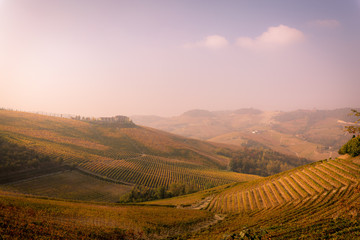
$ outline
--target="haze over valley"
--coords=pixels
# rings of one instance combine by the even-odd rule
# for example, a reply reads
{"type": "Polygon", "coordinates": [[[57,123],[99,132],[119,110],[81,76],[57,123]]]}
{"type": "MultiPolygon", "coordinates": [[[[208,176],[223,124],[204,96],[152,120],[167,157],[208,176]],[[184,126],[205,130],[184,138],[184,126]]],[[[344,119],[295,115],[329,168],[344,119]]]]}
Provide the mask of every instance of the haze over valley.
{"type": "Polygon", "coordinates": [[[349,134],[344,131],[344,126],[355,119],[354,116],[349,116],[350,108],[331,110],[300,110],[288,112],[262,111],[257,109],[247,108],[230,111],[219,111],[193,110],[186,112],[179,116],[167,118],[154,116],[133,116],[131,117],[135,123],[152,127],[173,133],[188,137],[210,141],[241,146],[261,145],[286,154],[308,159],[315,160],[338,156],[337,151],[341,145],[349,139],[349,134]]]}

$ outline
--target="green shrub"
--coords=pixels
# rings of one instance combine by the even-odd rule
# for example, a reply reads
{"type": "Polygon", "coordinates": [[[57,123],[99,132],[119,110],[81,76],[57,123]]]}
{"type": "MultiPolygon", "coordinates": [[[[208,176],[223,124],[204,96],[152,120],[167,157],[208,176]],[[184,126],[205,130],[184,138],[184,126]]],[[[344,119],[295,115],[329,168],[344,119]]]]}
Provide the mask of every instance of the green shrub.
{"type": "Polygon", "coordinates": [[[358,136],[359,137],[354,137],[350,140],[344,145],[342,146],[338,152],[340,153],[338,154],[346,154],[346,153],[352,156],[353,157],[360,155],[360,137],[358,136]]]}

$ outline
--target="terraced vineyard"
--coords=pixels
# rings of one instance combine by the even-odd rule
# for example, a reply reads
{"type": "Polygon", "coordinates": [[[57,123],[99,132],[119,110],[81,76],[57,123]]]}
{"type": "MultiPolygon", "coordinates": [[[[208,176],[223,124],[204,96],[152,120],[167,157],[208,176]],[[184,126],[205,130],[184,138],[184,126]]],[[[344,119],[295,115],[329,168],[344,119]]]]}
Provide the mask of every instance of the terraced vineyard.
{"type": "Polygon", "coordinates": [[[290,201],[285,204],[266,209],[244,212],[236,214],[230,214],[226,220],[215,226],[206,232],[196,234],[190,238],[193,239],[241,239],[240,237],[246,234],[253,237],[252,239],[360,239],[360,223],[358,213],[360,210],[360,203],[359,184],[347,186],[329,191],[312,197],[307,197],[302,200],[294,201],[290,201]]]}
{"type": "Polygon", "coordinates": [[[215,212],[224,213],[248,212],[259,211],[267,209],[273,209],[282,206],[299,202],[303,204],[307,203],[324,201],[327,195],[330,199],[333,195],[346,189],[350,189],[359,184],[360,176],[360,166],[351,161],[337,159],[335,160],[326,160],[318,162],[266,178],[251,182],[242,184],[225,191],[218,195],[212,200],[207,209],[215,212]]]}

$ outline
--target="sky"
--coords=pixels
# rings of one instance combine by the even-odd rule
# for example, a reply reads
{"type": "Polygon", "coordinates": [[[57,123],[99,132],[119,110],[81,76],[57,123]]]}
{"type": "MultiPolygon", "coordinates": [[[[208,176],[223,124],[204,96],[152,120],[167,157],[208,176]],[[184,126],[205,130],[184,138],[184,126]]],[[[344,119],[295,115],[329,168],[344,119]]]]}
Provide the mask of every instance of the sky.
{"type": "Polygon", "coordinates": [[[37,111],[98,117],[120,115],[146,115],[175,116],[192,109],[221,110],[232,110],[249,107],[272,111],[276,110],[289,111],[300,109],[332,109],[346,107],[360,107],[360,0],[226,0],[222,1],[208,0],[46,0],[0,0],[0,107],[28,111],[37,111]]]}

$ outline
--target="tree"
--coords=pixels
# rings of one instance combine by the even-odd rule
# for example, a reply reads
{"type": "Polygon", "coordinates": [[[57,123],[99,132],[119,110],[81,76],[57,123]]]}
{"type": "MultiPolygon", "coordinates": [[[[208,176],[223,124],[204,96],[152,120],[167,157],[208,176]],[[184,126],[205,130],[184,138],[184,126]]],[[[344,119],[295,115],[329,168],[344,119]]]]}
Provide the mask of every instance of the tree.
{"type": "Polygon", "coordinates": [[[160,199],[166,198],[166,190],[165,186],[159,186],[156,190],[156,196],[160,199]]]}
{"type": "Polygon", "coordinates": [[[339,153],[340,154],[345,154],[347,153],[353,157],[360,155],[360,137],[358,136],[359,137],[354,137],[350,140],[344,145],[340,148],[339,153]]]}
{"type": "Polygon", "coordinates": [[[359,117],[353,124],[349,126],[345,126],[345,130],[351,134],[359,136],[360,132],[360,125],[359,127],[360,119],[360,112],[354,109],[352,109],[350,115],[352,115],[358,117],[359,117]]]}
{"type": "MultiPolygon", "coordinates": [[[[354,120],[354,124],[349,126],[345,126],[346,131],[353,135],[352,139],[351,139],[344,145],[339,149],[338,153],[340,154],[344,154],[348,153],[349,154],[353,157],[360,155],[360,135],[359,137],[360,132],[360,128],[359,124],[360,122],[360,118],[355,121],[354,120]],[[357,137],[356,135],[357,133],[357,137]]],[[[360,117],[360,112],[354,109],[352,109],[350,114],[356,116],[356,117],[360,117]]]]}

